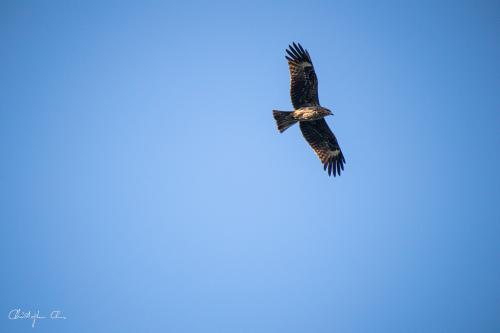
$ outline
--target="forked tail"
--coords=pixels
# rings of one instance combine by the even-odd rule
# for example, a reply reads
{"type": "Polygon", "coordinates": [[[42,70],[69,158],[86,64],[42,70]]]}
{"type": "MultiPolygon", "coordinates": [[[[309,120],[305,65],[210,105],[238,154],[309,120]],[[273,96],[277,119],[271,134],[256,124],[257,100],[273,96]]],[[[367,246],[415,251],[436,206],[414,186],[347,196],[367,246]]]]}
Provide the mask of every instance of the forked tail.
{"type": "Polygon", "coordinates": [[[281,133],[297,122],[298,121],[293,118],[293,112],[287,111],[283,111],[273,110],[273,117],[275,118],[279,132],[281,133]]]}

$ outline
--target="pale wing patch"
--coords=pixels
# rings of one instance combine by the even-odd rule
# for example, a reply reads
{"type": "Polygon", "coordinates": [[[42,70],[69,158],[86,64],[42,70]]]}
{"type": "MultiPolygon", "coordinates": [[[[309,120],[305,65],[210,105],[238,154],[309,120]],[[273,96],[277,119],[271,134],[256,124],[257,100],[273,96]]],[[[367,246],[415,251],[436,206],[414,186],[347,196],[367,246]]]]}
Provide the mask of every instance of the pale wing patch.
{"type": "Polygon", "coordinates": [[[336,150],[334,151],[329,151],[329,158],[333,157],[337,157],[340,153],[340,150],[336,150]]]}

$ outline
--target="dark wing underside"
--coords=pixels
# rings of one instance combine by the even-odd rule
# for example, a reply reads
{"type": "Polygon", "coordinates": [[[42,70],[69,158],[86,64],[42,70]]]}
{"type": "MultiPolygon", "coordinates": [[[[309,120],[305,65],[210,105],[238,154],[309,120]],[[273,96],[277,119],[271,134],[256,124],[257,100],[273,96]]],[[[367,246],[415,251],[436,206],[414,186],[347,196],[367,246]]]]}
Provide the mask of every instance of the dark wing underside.
{"type": "Polygon", "coordinates": [[[328,170],[328,174],[336,176],[338,174],[340,177],[341,172],[344,168],[345,159],[335,136],[328,126],[324,119],[320,119],[313,121],[306,121],[300,122],[300,128],[304,137],[313,149],[324,165],[324,169],[328,170]]]}
{"type": "Polygon", "coordinates": [[[293,43],[286,51],[288,55],[286,58],[288,61],[291,78],[291,91],[290,91],[292,103],[295,109],[298,109],[305,106],[312,106],[319,105],[318,94],[318,84],[312,61],[307,50],[304,50],[301,45],[293,43]]]}

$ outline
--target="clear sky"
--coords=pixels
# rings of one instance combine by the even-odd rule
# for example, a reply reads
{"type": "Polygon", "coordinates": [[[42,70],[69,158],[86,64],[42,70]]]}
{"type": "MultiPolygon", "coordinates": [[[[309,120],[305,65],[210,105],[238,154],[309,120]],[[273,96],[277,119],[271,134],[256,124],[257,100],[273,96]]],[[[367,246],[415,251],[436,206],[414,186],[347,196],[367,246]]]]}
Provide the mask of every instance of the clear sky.
{"type": "Polygon", "coordinates": [[[3,1],[0,6],[0,180],[1,259],[0,332],[298,332],[500,332],[500,3],[496,1],[248,1],[242,2],[140,1],[3,1]],[[348,163],[341,177],[329,178],[296,126],[279,135],[270,110],[291,110],[285,48],[295,40],[310,51],[319,80],[319,101],[336,113],[327,120],[337,136],[348,163]],[[62,310],[67,320],[39,320],[33,330],[29,321],[7,319],[10,309],[48,313],[55,309],[62,310]]]}

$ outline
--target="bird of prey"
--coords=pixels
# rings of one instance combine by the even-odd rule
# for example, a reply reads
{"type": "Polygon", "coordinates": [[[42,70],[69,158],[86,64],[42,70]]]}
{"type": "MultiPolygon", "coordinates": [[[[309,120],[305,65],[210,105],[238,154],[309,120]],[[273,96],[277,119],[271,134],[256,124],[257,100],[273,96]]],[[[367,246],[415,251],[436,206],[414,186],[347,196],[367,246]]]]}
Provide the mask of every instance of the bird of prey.
{"type": "Polygon", "coordinates": [[[273,110],[273,115],[276,121],[279,132],[281,133],[294,124],[298,122],[303,135],[323,164],[329,176],[333,176],[340,175],[344,167],[345,159],[335,136],[324,119],[324,117],[334,114],[328,109],[320,106],[318,95],[318,81],[310,55],[300,44],[292,43],[286,51],[287,55],[285,56],[288,62],[291,78],[290,93],[294,111],[283,111],[273,110]]]}

